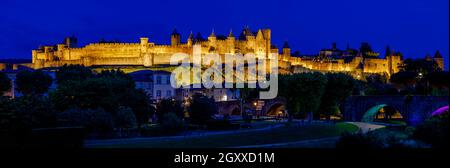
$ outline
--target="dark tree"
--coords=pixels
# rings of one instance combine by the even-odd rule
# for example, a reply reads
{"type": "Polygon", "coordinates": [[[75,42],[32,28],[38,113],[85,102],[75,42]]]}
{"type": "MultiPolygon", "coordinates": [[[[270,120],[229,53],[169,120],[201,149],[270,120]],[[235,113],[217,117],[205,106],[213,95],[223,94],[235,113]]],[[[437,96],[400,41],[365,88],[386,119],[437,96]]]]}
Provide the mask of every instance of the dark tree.
{"type": "Polygon", "coordinates": [[[141,89],[133,89],[126,92],[124,96],[122,96],[120,101],[122,101],[124,106],[130,107],[133,111],[136,117],[137,123],[138,128],[141,128],[142,124],[143,124],[147,123],[153,114],[155,114],[156,110],[149,102],[149,98],[145,91],[141,89]]]}
{"type": "Polygon", "coordinates": [[[61,67],[60,66],[56,72],[56,79],[59,85],[67,81],[71,80],[80,81],[84,80],[93,76],[93,72],[89,68],[85,67],[82,65],[66,65],[66,64],[61,67]]]}
{"type": "Polygon", "coordinates": [[[322,97],[321,102],[319,109],[320,114],[323,114],[329,119],[331,115],[334,115],[338,113],[340,103],[344,101],[347,97],[351,95],[354,88],[355,84],[353,77],[350,76],[342,73],[330,73],[326,75],[327,77],[327,81],[328,81],[326,86],[325,91],[322,97]]]}
{"type": "Polygon", "coordinates": [[[56,120],[56,113],[54,109],[52,104],[48,98],[40,96],[32,95],[26,95],[18,98],[14,99],[13,103],[14,111],[20,121],[24,125],[28,128],[40,128],[53,127],[57,125],[56,120]]]}
{"type": "Polygon", "coordinates": [[[51,76],[39,70],[33,71],[29,71],[25,70],[18,73],[17,74],[16,79],[15,84],[16,82],[17,90],[20,92],[25,95],[36,94],[42,94],[47,92],[53,81],[51,76]]]}
{"type": "Polygon", "coordinates": [[[136,118],[132,109],[128,107],[120,106],[115,116],[114,117],[114,124],[116,128],[132,128],[136,126],[136,118]]]}
{"type": "Polygon", "coordinates": [[[174,114],[180,118],[182,118],[184,114],[183,113],[183,109],[182,102],[176,100],[168,99],[162,99],[157,105],[156,112],[158,119],[159,122],[161,122],[165,114],[169,113],[173,113],[174,114]]]}
{"type": "Polygon", "coordinates": [[[183,130],[184,123],[183,122],[181,118],[174,113],[170,112],[169,113],[165,113],[162,117],[161,122],[161,126],[163,130],[164,131],[169,134],[176,133],[183,130]]]}
{"type": "Polygon", "coordinates": [[[449,78],[450,80],[450,73],[447,71],[439,71],[441,72],[437,72],[429,73],[426,78],[430,83],[432,86],[437,87],[446,87],[448,88],[450,83],[449,78]]]}
{"type": "Polygon", "coordinates": [[[305,117],[307,113],[311,116],[315,112],[316,112],[320,104],[322,96],[325,90],[327,80],[326,76],[320,73],[299,73],[301,74],[285,75],[281,75],[279,79],[279,95],[287,99],[287,105],[288,113],[292,116],[305,117]]]}
{"type": "Polygon", "coordinates": [[[129,76],[120,71],[104,71],[94,77],[83,79],[85,80],[69,80],[59,85],[57,90],[51,94],[51,96],[59,110],[65,110],[70,108],[93,109],[101,108],[110,113],[115,113],[119,106],[131,107],[133,111],[137,111],[147,107],[148,104],[142,102],[149,101],[145,94],[135,88],[135,83],[129,76]]]}
{"type": "Polygon", "coordinates": [[[67,81],[62,84],[58,85],[58,89],[50,94],[51,98],[58,110],[63,111],[72,108],[90,109],[94,109],[101,108],[108,112],[113,112],[120,106],[119,99],[118,95],[113,92],[114,84],[116,82],[121,82],[119,81],[113,81],[103,78],[89,78],[82,81],[77,81],[73,80],[67,81]]]}
{"type": "Polygon", "coordinates": [[[75,108],[73,109],[69,109],[59,114],[58,117],[59,125],[63,126],[72,127],[78,127],[80,126],[85,127],[88,132],[107,133],[112,132],[114,124],[111,114],[106,112],[102,109],[83,109],[75,108]]]}
{"type": "Polygon", "coordinates": [[[189,107],[190,119],[192,123],[202,125],[206,124],[207,121],[211,120],[213,115],[217,114],[218,110],[215,102],[214,99],[198,94],[195,94],[192,98],[191,102],[189,107]]]}
{"type": "Polygon", "coordinates": [[[448,149],[450,146],[450,140],[449,127],[450,129],[449,114],[447,113],[440,116],[436,116],[428,119],[424,122],[416,127],[416,129],[413,134],[413,137],[426,143],[430,144],[434,147],[437,148],[448,149]]]}
{"type": "Polygon", "coordinates": [[[407,58],[409,59],[404,60],[402,65],[399,66],[400,70],[403,71],[412,72],[421,73],[424,75],[434,72],[441,71],[441,70],[438,65],[435,61],[430,61],[423,59],[413,59],[407,58]]]}
{"type": "Polygon", "coordinates": [[[0,73],[0,97],[7,91],[11,89],[11,81],[5,73],[1,72],[0,73]]]}
{"type": "Polygon", "coordinates": [[[390,81],[390,82],[398,85],[409,86],[410,86],[417,82],[418,78],[418,73],[416,72],[406,71],[402,71],[397,73],[396,73],[391,76],[390,81]]]}

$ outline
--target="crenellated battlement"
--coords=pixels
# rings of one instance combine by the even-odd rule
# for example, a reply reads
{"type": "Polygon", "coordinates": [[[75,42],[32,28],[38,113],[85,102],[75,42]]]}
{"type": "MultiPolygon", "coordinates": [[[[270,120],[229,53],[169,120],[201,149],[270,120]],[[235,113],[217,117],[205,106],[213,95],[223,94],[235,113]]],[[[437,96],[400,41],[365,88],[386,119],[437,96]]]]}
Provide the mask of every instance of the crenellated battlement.
{"type": "MultiPolygon", "coordinates": [[[[307,69],[321,71],[363,73],[383,73],[392,74],[399,71],[398,67],[402,62],[401,56],[395,55],[390,55],[385,58],[380,58],[378,53],[371,51],[359,51],[354,49],[340,50],[336,48],[321,50],[318,55],[309,56],[291,55],[290,47],[286,44],[281,50],[271,43],[271,29],[263,29],[253,33],[250,29],[245,28],[239,37],[235,37],[231,32],[225,37],[221,35],[216,36],[214,32],[208,37],[204,38],[198,33],[196,37],[192,34],[187,38],[185,43],[181,43],[181,35],[171,36],[171,44],[157,44],[151,41],[146,37],[140,37],[139,42],[131,43],[90,43],[83,47],[78,47],[76,43],[77,39],[72,38],[65,40],[65,44],[58,44],[54,46],[44,46],[37,50],[32,51],[33,64],[35,68],[40,68],[52,66],[58,66],[66,64],[83,64],[87,66],[96,65],[140,65],[149,66],[165,64],[169,64],[171,56],[176,53],[180,53],[192,54],[193,46],[200,45],[202,54],[215,53],[222,55],[229,53],[241,53],[243,54],[252,53],[256,55],[263,53],[270,55],[270,53],[282,51],[279,56],[279,67],[286,69],[295,69],[296,66],[301,68],[296,68],[302,70],[307,69]]],[[[443,64],[441,58],[433,58],[443,64]]]]}

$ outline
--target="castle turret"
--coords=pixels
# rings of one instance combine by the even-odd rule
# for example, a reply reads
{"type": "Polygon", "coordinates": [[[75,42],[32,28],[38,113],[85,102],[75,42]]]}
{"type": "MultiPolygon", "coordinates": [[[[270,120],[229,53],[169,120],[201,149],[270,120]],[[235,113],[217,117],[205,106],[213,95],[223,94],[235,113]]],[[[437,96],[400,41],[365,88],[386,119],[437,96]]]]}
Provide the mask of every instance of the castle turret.
{"type": "Polygon", "coordinates": [[[214,29],[213,29],[209,37],[208,38],[209,41],[215,41],[217,38],[215,34],[214,29]]]}
{"type": "Polygon", "coordinates": [[[444,70],[444,65],[443,58],[439,51],[440,50],[437,50],[433,58],[433,60],[437,63],[438,67],[442,70],[444,70]]]}
{"type": "Polygon", "coordinates": [[[235,51],[235,45],[234,47],[235,39],[235,38],[232,32],[232,31],[231,29],[226,40],[227,41],[228,51],[228,52],[233,54],[235,53],[234,49],[235,51]]]}
{"type": "Polygon", "coordinates": [[[140,48],[141,52],[140,53],[142,57],[143,61],[143,65],[148,67],[149,66],[153,65],[153,58],[151,54],[147,52],[148,46],[148,38],[146,37],[141,37],[140,40],[140,48]]]}
{"type": "Polygon", "coordinates": [[[74,35],[70,37],[66,37],[64,40],[64,44],[69,48],[76,48],[77,46],[77,39],[74,35]]]}
{"type": "Polygon", "coordinates": [[[192,31],[191,32],[187,40],[187,44],[188,46],[192,46],[193,45],[194,37],[192,31]]]}
{"type": "Polygon", "coordinates": [[[259,43],[259,41],[263,41],[264,39],[261,29],[259,29],[256,36],[256,39],[259,43]]]}
{"type": "Polygon", "coordinates": [[[398,67],[401,63],[402,62],[402,58],[400,54],[400,52],[396,52],[392,50],[391,49],[388,45],[386,48],[386,58],[388,65],[388,72],[387,72],[389,76],[395,73],[399,72],[399,68],[398,67]]]}
{"type": "Polygon", "coordinates": [[[181,40],[179,39],[181,39],[181,35],[178,33],[176,29],[174,29],[171,35],[171,45],[179,45],[181,40]]]}
{"type": "Polygon", "coordinates": [[[240,40],[247,40],[254,39],[255,37],[252,32],[248,26],[246,26],[242,31],[239,37],[240,40]]]}
{"type": "Polygon", "coordinates": [[[290,56],[291,50],[289,46],[287,41],[285,41],[285,42],[282,49],[282,54],[285,56],[290,56]]]}
{"type": "Polygon", "coordinates": [[[148,38],[146,37],[142,37],[140,38],[141,52],[142,50],[142,49],[146,48],[148,44],[148,38]]]}
{"type": "Polygon", "coordinates": [[[269,29],[263,29],[262,32],[264,37],[266,50],[266,55],[269,57],[270,56],[272,47],[271,46],[271,30],[269,29]]]}
{"type": "Polygon", "coordinates": [[[63,44],[57,44],[57,51],[62,51],[65,47],[67,45],[63,44]]]}
{"type": "Polygon", "coordinates": [[[227,37],[228,40],[233,40],[234,42],[235,38],[235,35],[234,37],[233,33],[231,29],[227,37]]]}
{"type": "Polygon", "coordinates": [[[392,55],[392,52],[389,45],[387,45],[386,48],[385,55],[386,57],[392,55]]]}
{"type": "Polygon", "coordinates": [[[194,38],[194,43],[200,43],[201,41],[205,41],[204,40],[200,32],[199,31],[196,35],[195,40],[194,38]]]}
{"type": "MultiPolygon", "coordinates": [[[[208,38],[209,43],[210,47],[216,48],[216,44],[217,38],[214,32],[214,28],[212,31],[212,32],[208,38]]],[[[210,50],[212,50],[211,48],[210,50]]]]}

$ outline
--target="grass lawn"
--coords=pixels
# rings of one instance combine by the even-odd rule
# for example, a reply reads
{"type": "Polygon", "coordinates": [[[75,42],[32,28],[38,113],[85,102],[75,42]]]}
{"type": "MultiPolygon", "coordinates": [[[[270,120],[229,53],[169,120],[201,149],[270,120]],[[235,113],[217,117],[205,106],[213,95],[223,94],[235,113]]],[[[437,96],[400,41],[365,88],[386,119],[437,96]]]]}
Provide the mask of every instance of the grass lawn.
{"type": "Polygon", "coordinates": [[[275,143],[290,142],[304,140],[338,136],[346,131],[353,132],[358,131],[357,127],[351,124],[343,123],[337,123],[335,126],[331,125],[309,125],[295,126],[275,128],[271,130],[262,131],[246,132],[231,134],[213,135],[198,137],[189,137],[178,139],[163,139],[151,140],[143,142],[113,145],[99,145],[94,147],[105,148],[196,148],[219,147],[228,147],[250,145],[268,144],[275,143]]]}

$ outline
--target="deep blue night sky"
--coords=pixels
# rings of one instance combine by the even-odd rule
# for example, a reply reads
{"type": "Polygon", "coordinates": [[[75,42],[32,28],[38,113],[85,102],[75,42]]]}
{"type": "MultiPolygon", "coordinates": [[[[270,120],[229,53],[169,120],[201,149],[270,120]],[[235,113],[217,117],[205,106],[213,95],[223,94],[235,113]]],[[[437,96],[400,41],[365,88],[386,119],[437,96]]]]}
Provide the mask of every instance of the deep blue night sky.
{"type": "Polygon", "coordinates": [[[227,34],[232,28],[236,37],[246,24],[254,30],[261,28],[271,28],[273,41],[279,48],[287,39],[293,51],[298,50],[304,54],[314,54],[323,48],[329,48],[332,42],[337,42],[339,48],[345,48],[348,42],[353,48],[359,48],[359,44],[364,41],[369,42],[374,49],[384,54],[384,47],[389,44],[392,49],[400,50],[407,57],[417,58],[422,57],[427,53],[434,54],[436,50],[440,50],[445,59],[448,70],[449,40],[449,0],[310,0],[306,1],[298,0],[274,0],[246,1],[240,0],[218,1],[177,1],[169,0],[149,1],[127,0],[115,2],[111,0],[97,1],[88,0],[56,1],[40,1],[2,0],[0,4],[0,58],[31,58],[31,50],[45,44],[55,44],[61,42],[64,37],[74,34],[78,37],[79,44],[83,45],[104,38],[108,40],[120,40],[124,42],[138,42],[140,36],[146,36],[157,43],[169,43],[169,36],[175,26],[185,40],[190,31],[202,32],[203,37],[207,37],[213,28],[217,34],[227,34]]]}

